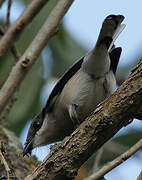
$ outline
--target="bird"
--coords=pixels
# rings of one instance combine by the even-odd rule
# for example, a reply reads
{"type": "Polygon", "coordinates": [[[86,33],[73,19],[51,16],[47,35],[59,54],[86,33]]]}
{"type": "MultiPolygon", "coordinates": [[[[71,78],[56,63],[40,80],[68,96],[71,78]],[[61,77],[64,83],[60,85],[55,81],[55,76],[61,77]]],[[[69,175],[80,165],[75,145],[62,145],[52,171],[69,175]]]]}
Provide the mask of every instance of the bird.
{"type": "Polygon", "coordinates": [[[59,79],[52,91],[45,105],[39,114],[32,120],[28,133],[26,140],[25,146],[23,152],[23,156],[31,154],[32,150],[37,147],[47,145],[55,142],[62,141],[65,137],[70,135],[95,109],[97,106],[99,104],[107,98],[115,91],[116,85],[116,80],[115,76],[122,49],[121,47],[115,47],[114,42],[125,27],[125,24],[121,24],[125,17],[122,15],[116,15],[112,14],[107,16],[103,22],[97,41],[93,49],[84,56],[74,64],[72,66],[69,70],[65,72],[63,76],[59,79]]]}

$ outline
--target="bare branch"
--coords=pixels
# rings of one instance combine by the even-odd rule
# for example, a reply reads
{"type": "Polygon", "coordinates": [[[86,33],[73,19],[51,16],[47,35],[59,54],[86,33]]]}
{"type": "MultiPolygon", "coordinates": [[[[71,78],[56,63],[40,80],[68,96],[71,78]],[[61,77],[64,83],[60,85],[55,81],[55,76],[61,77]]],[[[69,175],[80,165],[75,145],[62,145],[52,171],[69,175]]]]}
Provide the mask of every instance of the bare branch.
{"type": "Polygon", "coordinates": [[[28,25],[30,23],[35,16],[48,1],[49,0],[33,0],[32,2],[23,13],[18,19],[9,29],[3,37],[0,42],[0,59],[1,59],[3,55],[7,52],[8,49],[15,40],[19,34],[23,31],[27,24],[28,25]]]}
{"type": "Polygon", "coordinates": [[[37,35],[30,45],[29,47],[24,54],[20,59],[17,64],[13,67],[12,71],[9,76],[7,80],[1,89],[0,94],[0,112],[1,112],[7,103],[9,99],[19,86],[22,81],[30,68],[32,66],[39,55],[41,51],[47,43],[48,41],[53,35],[57,30],[61,21],[61,20],[68,9],[74,0],[67,1],[65,0],[60,0],[47,19],[45,23],[42,27],[37,35]]]}
{"type": "MultiPolygon", "coordinates": [[[[50,180],[54,179],[58,180],[63,179],[67,179],[72,180],[76,175],[78,170],[83,163],[94,153],[107,141],[115,134],[124,126],[128,123],[131,118],[135,116],[136,109],[140,107],[141,103],[142,93],[142,60],[138,66],[128,79],[123,83],[111,97],[107,99],[93,112],[91,116],[86,119],[70,136],[65,138],[62,143],[59,144],[52,147],[52,149],[49,155],[43,163],[36,168],[32,174],[25,178],[25,180],[35,180],[39,179],[41,180],[50,179],[50,180]]],[[[139,142],[136,146],[135,153],[141,145],[139,142]]]]}
{"type": "Polygon", "coordinates": [[[140,140],[133,146],[127,151],[123,154],[118,157],[111,162],[110,162],[107,164],[102,168],[98,171],[89,177],[84,179],[87,180],[97,180],[104,176],[107,173],[119,165],[125,161],[129,158],[139,150],[142,148],[142,139],[140,140]]]}
{"type": "Polygon", "coordinates": [[[20,58],[20,54],[15,45],[16,44],[12,44],[10,49],[11,51],[11,52],[15,58],[16,63],[20,58]]]}
{"type": "Polygon", "coordinates": [[[6,23],[7,29],[9,27],[10,23],[10,13],[12,2],[12,0],[8,0],[7,14],[6,19],[6,23]]]}
{"type": "MultiPolygon", "coordinates": [[[[16,62],[19,60],[20,56],[20,54],[17,49],[14,43],[12,43],[11,46],[10,51],[11,49],[11,53],[12,53],[14,57],[16,62]]],[[[4,35],[6,31],[5,28],[4,29],[1,25],[0,27],[0,34],[3,35],[4,35]]]]}
{"type": "MultiPolygon", "coordinates": [[[[16,91],[10,98],[7,104],[5,109],[4,110],[0,115],[0,120],[1,124],[5,125],[6,127],[7,125],[6,121],[7,123],[6,119],[7,121],[7,119],[10,111],[17,99],[16,97],[17,95],[16,91]]],[[[14,43],[12,43],[11,48],[10,47],[11,52],[13,55],[15,59],[15,63],[16,62],[20,59],[20,55],[14,43]]],[[[0,34],[3,35],[5,34],[6,30],[7,29],[1,26],[0,27],[0,34]]],[[[10,14],[11,0],[9,0],[8,5],[9,6],[8,9],[9,15],[6,16],[9,16],[10,14]]],[[[8,29],[9,21],[9,17],[7,17],[7,27],[8,29]]]]}

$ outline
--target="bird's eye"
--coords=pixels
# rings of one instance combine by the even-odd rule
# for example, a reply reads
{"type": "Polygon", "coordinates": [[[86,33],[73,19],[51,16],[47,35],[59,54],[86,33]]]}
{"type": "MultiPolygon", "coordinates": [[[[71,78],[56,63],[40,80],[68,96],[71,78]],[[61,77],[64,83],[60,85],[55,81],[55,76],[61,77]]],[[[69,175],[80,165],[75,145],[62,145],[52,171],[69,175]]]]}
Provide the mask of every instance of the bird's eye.
{"type": "Polygon", "coordinates": [[[35,130],[39,130],[41,126],[40,122],[35,122],[34,121],[33,126],[35,130]]]}

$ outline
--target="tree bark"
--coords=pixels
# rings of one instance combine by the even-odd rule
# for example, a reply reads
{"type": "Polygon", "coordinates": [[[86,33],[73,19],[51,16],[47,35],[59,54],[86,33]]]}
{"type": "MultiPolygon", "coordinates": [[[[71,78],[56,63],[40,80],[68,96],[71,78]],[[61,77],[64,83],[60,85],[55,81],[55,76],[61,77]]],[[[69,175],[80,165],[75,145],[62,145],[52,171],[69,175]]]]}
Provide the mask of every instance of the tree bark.
{"type": "Polygon", "coordinates": [[[17,137],[10,131],[2,126],[0,126],[0,179],[15,180],[23,180],[26,175],[32,171],[36,167],[37,163],[38,163],[36,159],[32,157],[28,158],[24,158],[26,159],[20,157],[20,153],[22,152],[22,146],[17,137]]]}

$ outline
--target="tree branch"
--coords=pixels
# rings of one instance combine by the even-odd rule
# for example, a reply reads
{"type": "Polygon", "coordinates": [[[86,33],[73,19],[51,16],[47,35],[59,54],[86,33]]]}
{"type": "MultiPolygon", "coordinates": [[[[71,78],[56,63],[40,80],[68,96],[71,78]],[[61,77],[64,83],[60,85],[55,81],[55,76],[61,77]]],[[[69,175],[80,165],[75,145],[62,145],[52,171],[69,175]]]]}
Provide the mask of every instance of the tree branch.
{"type": "Polygon", "coordinates": [[[57,4],[55,8],[54,8],[44,24],[35,38],[32,42],[29,47],[24,54],[13,68],[7,80],[3,86],[0,91],[0,113],[6,105],[9,99],[19,86],[24,78],[28,71],[35,62],[41,51],[47,43],[48,41],[53,35],[57,30],[60,24],[61,20],[68,9],[71,5],[74,0],[67,1],[65,0],[60,0],[57,4]]]}
{"type": "Polygon", "coordinates": [[[7,29],[9,27],[10,23],[10,13],[12,2],[12,0],[8,0],[7,14],[6,19],[6,23],[7,29]]]}
{"type": "Polygon", "coordinates": [[[125,161],[130,157],[136,153],[136,152],[142,148],[142,139],[140,140],[133,146],[127,151],[112,161],[107,164],[102,168],[98,171],[87,178],[84,179],[86,180],[97,180],[104,176],[107,173],[119,165],[125,161]]]}
{"type": "Polygon", "coordinates": [[[12,26],[11,24],[11,26],[3,37],[0,42],[0,60],[1,58],[7,51],[11,45],[28,24],[30,23],[35,16],[48,1],[49,0],[33,0],[31,4],[27,7],[23,13],[16,21],[12,26]]]}
{"type": "Polygon", "coordinates": [[[84,121],[70,136],[65,138],[62,143],[54,146],[53,147],[49,155],[43,163],[36,168],[32,174],[25,178],[25,180],[34,180],[38,179],[43,180],[48,179],[52,180],[54,179],[58,180],[65,179],[72,180],[76,175],[78,170],[83,163],[94,153],[107,141],[114,135],[124,126],[128,123],[130,118],[135,117],[136,108],[137,110],[141,104],[142,92],[142,60],[135,70],[131,75],[117,90],[111,97],[107,99],[93,112],[91,116],[84,121]]]}
{"type": "MultiPolygon", "coordinates": [[[[12,43],[11,46],[10,51],[11,49],[11,53],[12,53],[14,57],[16,62],[19,60],[20,56],[20,54],[16,47],[14,43],[12,43]]],[[[6,33],[6,29],[4,27],[0,26],[0,33],[2,36],[6,33]]]]}

